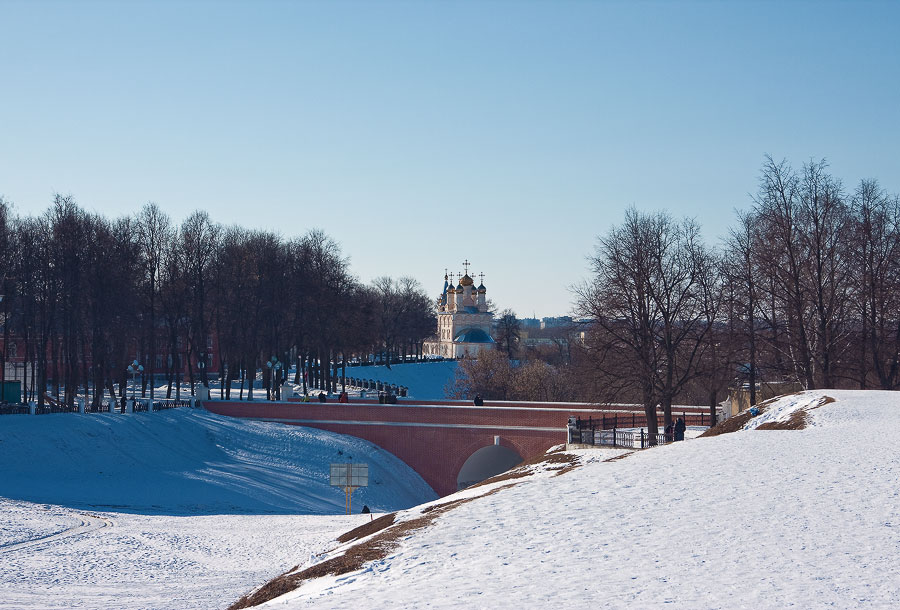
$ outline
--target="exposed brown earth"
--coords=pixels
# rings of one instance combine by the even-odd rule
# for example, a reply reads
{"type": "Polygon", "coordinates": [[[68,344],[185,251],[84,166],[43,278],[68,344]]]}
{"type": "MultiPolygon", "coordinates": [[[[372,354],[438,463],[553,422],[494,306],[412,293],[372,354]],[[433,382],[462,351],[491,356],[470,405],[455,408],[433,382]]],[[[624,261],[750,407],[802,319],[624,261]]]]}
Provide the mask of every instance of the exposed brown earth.
{"type": "Polygon", "coordinates": [[[367,523],[338,536],[337,542],[344,543],[364,538],[390,526],[394,523],[396,513],[391,513],[382,516],[367,523]]]}
{"type": "Polygon", "coordinates": [[[807,414],[805,410],[800,410],[791,414],[788,420],[780,422],[769,422],[759,425],[755,430],[801,430],[806,428],[806,424],[807,414]]]}
{"type": "Polygon", "coordinates": [[[618,455],[614,457],[603,460],[605,462],[612,462],[623,459],[633,454],[635,452],[633,451],[629,451],[629,452],[618,455]]]}
{"type": "MultiPolygon", "coordinates": [[[[726,420],[703,432],[699,437],[710,437],[740,431],[754,416],[747,410],[726,420]]],[[[760,413],[765,411],[765,407],[758,406],[760,413]]]]}

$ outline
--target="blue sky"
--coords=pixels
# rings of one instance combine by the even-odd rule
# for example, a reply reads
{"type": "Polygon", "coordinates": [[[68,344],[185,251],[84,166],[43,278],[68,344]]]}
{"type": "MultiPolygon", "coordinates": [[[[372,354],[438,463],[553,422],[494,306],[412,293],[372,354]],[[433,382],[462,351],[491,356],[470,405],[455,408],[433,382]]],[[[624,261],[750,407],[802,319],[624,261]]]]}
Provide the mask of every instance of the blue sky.
{"type": "Polygon", "coordinates": [[[289,238],[320,227],[339,242],[363,282],[380,275],[414,275],[436,296],[446,267],[459,271],[468,257],[498,307],[538,317],[570,313],[572,284],[587,276],[586,255],[628,206],[699,218],[710,243],[724,235],[737,207],[747,207],[765,153],[796,163],[824,157],[849,189],[861,178],[875,177],[891,192],[900,192],[900,2],[633,2],[15,2],[0,0],[0,192],[24,215],[45,211],[54,193],[72,194],[84,208],[112,217],[132,213],[154,200],[177,221],[199,207],[219,222],[274,230],[289,238]]]}

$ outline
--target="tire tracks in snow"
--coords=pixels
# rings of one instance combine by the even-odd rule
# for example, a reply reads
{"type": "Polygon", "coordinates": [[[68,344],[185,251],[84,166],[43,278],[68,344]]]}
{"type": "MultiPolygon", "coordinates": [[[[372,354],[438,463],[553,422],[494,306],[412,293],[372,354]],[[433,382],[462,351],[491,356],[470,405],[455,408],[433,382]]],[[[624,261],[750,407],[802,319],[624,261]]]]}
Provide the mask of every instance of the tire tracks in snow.
{"type": "Polygon", "coordinates": [[[31,549],[54,543],[100,529],[114,526],[114,522],[108,518],[86,513],[78,513],[77,517],[82,521],[78,524],[53,534],[21,542],[4,545],[0,545],[0,556],[13,552],[31,549]]]}

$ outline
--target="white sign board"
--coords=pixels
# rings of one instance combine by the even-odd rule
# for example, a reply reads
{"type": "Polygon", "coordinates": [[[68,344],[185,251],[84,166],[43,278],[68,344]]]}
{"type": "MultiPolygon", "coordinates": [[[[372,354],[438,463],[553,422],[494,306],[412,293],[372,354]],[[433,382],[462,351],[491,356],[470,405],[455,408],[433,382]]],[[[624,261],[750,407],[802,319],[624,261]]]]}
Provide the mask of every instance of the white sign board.
{"type": "Polygon", "coordinates": [[[368,487],[368,463],[357,464],[351,463],[332,463],[330,466],[330,483],[332,486],[345,487],[368,487]]]}

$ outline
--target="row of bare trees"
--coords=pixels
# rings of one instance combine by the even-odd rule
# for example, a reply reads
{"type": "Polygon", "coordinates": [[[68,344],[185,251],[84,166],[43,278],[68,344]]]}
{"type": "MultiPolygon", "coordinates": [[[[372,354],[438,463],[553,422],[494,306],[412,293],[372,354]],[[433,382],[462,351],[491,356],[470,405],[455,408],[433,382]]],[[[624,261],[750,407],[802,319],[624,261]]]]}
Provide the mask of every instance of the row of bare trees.
{"type": "Polygon", "coordinates": [[[140,392],[153,396],[155,382],[166,381],[166,395],[179,397],[183,383],[209,387],[207,371],[216,370],[222,381],[222,395],[229,398],[233,384],[252,398],[253,382],[261,372],[267,389],[279,386],[294,366],[294,382],[330,390],[336,389],[336,363],[369,354],[420,355],[422,342],[436,327],[430,300],[415,280],[380,278],[367,287],[351,274],[349,263],[334,240],[318,230],[287,240],[273,233],[217,224],[203,211],[194,212],[178,226],[155,204],[146,204],[137,215],[110,220],[80,208],[71,197],[57,195],[49,209],[39,216],[15,216],[9,203],[0,198],[0,279],[2,283],[3,345],[0,355],[0,373],[4,380],[12,375],[24,382],[27,398],[43,404],[46,391],[69,404],[81,393],[95,408],[105,394],[120,399],[128,380],[128,365],[136,360],[143,366],[140,392]]]}
{"type": "Polygon", "coordinates": [[[738,383],[747,388],[753,405],[760,382],[782,382],[807,389],[843,387],[897,389],[900,385],[900,197],[886,193],[875,180],[864,180],[851,190],[829,173],[826,161],[811,161],[798,169],[767,156],[750,210],[737,212],[737,220],[721,248],[708,248],[699,237],[699,225],[691,219],[677,220],[665,213],[647,214],[628,209],[624,222],[601,237],[591,258],[592,278],[576,288],[578,312],[593,319],[580,359],[586,395],[635,400],[643,403],[652,432],[658,407],[663,409],[666,423],[671,422],[672,400],[696,401],[705,396],[712,408],[727,387],[738,383]]]}

